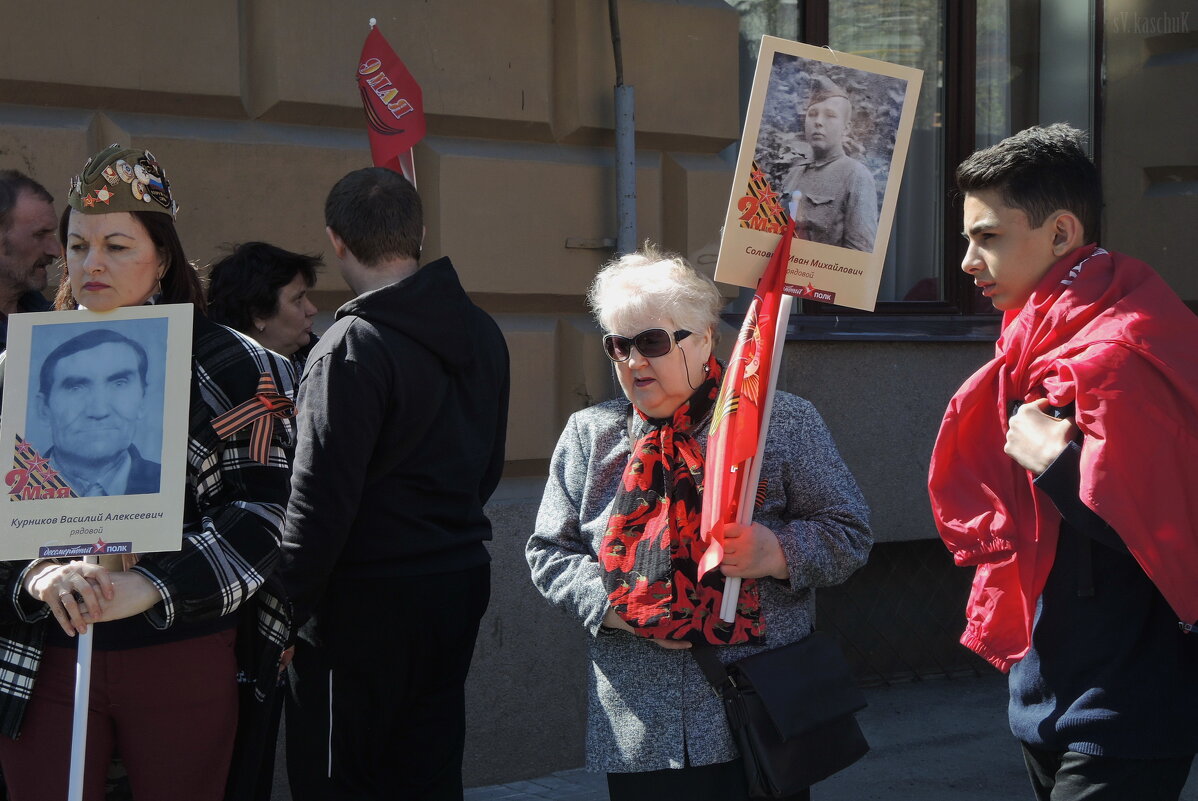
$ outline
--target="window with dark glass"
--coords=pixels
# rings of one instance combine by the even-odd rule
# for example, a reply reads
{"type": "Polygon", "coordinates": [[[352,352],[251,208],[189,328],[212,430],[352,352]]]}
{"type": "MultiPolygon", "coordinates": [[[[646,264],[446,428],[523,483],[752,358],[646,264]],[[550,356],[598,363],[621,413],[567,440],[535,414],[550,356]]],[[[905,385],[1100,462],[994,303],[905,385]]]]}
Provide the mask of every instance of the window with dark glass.
{"type": "MultiPolygon", "coordinates": [[[[730,0],[741,16],[742,113],[747,103],[760,35],[770,34],[924,70],[924,79],[874,318],[881,327],[914,330],[924,321],[934,330],[946,330],[935,319],[946,316],[970,317],[987,327],[994,311],[958,267],[965,251],[961,231],[961,204],[952,181],[956,165],[973,152],[1030,125],[1063,121],[1092,130],[1097,38],[1093,0],[730,0]]],[[[797,311],[803,316],[871,317],[865,313],[805,300],[797,311]]]]}

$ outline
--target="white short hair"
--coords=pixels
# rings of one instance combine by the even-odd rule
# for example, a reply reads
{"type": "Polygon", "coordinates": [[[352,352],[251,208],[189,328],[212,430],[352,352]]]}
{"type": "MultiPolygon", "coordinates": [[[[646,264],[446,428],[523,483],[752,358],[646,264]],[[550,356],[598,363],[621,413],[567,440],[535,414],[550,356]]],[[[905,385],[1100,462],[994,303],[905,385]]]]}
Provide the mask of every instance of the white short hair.
{"type": "Polygon", "coordinates": [[[680,255],[663,252],[648,242],[641,250],[624,255],[601,268],[590,288],[587,299],[598,323],[606,332],[614,332],[628,317],[667,316],[677,327],[697,333],[711,331],[713,338],[718,337],[720,316],[724,301],[712,279],[696,270],[680,255]]]}

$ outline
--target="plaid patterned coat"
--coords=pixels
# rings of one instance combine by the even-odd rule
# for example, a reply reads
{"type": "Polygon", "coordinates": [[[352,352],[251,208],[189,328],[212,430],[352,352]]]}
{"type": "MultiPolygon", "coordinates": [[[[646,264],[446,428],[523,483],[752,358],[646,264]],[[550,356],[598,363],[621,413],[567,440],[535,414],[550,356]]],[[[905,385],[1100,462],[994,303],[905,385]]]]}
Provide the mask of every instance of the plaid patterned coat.
{"type": "MultiPolygon", "coordinates": [[[[213,418],[255,395],[260,375],[270,373],[279,392],[295,398],[295,374],[289,361],[236,332],[196,315],[193,326],[193,353],[183,537],[181,551],[144,554],[133,569],[149,579],[165,599],[144,613],[153,626],[164,631],[179,622],[208,620],[237,613],[247,600],[254,599],[242,615],[237,649],[244,680],[253,681],[260,696],[275,682],[279,657],[290,623],[289,606],[267,580],[278,563],[282,527],[289,493],[290,459],[294,450],[295,432],[292,420],[275,420],[267,466],[249,458],[250,427],[244,428],[222,441],[210,425],[213,418]]],[[[0,733],[16,738],[40,663],[46,625],[55,625],[46,605],[25,594],[21,585],[31,562],[0,562],[0,733]]]]}

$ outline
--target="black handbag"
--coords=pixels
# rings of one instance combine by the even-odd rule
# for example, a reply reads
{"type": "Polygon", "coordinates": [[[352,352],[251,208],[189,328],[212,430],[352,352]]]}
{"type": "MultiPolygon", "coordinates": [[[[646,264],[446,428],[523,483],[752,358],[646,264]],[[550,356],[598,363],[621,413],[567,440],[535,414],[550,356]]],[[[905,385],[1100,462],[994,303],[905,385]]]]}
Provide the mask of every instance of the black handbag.
{"type": "Polygon", "coordinates": [[[853,764],[869,751],[868,744],[853,714],[867,706],[864,695],[854,682],[847,661],[832,636],[815,631],[802,640],[780,648],[755,654],[726,666],[721,663],[713,646],[696,646],[690,650],[704,674],[723,701],[731,729],[739,745],[751,797],[780,798],[795,794],[853,764]]]}

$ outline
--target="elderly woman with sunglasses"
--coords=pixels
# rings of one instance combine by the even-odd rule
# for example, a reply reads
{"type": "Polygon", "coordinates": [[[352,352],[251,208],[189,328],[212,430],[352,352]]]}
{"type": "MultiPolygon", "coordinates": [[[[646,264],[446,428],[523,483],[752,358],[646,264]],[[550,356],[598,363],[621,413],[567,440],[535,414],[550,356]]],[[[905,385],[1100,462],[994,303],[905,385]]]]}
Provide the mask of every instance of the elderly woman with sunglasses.
{"type": "Polygon", "coordinates": [[[716,645],[724,663],[796,641],[813,631],[815,587],[840,584],[865,562],[872,541],[865,501],[818,414],[809,402],[783,391],[776,394],[761,473],[762,485],[753,524],[726,530],[725,558],[718,571],[696,578],[704,448],[723,368],[712,356],[722,300],[713,282],[680,258],[648,250],[619,259],[600,270],[589,297],[625,398],[602,403],[572,415],[558,443],[533,534],[525,550],[535,584],[546,598],[578,619],[591,636],[587,749],[588,769],[606,772],[612,801],[646,798],[727,801],[747,798],[746,780],[722,706],[687,649],[696,644],[716,645]],[[718,615],[725,576],[743,578],[735,621],[725,624],[718,615]]]}

